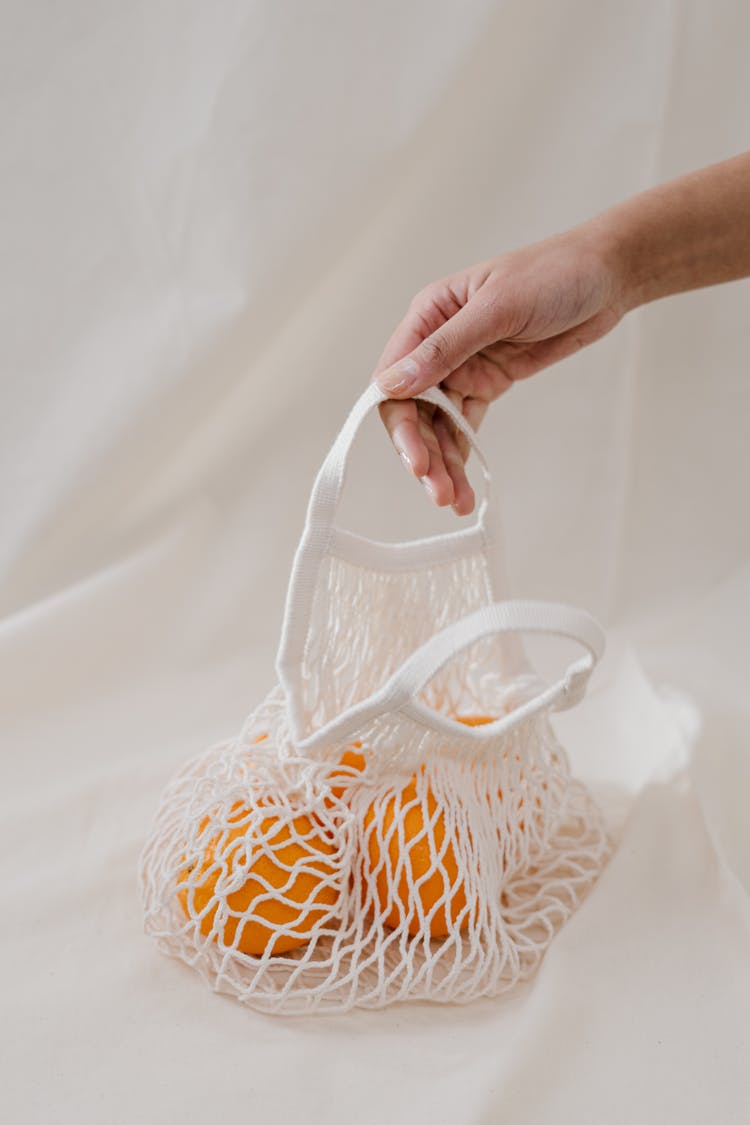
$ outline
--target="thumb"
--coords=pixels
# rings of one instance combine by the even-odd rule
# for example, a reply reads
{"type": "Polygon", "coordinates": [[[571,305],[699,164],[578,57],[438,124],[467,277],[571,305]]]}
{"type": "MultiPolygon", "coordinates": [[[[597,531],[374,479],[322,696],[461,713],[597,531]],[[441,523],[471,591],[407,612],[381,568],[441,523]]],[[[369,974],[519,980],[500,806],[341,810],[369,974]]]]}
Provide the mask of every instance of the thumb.
{"type": "Polygon", "coordinates": [[[376,382],[385,393],[394,398],[408,398],[442,382],[453,371],[474,354],[499,338],[497,311],[492,309],[489,303],[471,300],[455,314],[399,361],[376,376],[376,382]]]}

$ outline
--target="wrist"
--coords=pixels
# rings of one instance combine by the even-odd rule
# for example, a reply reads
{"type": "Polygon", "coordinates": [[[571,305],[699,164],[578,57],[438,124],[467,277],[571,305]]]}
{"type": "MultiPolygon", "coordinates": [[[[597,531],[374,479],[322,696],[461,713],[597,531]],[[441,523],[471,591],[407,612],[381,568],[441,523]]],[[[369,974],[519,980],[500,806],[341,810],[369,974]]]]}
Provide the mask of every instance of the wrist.
{"type": "Polygon", "coordinates": [[[616,208],[599,215],[583,224],[578,230],[590,249],[594,253],[608,277],[612,294],[612,303],[622,315],[652,299],[650,280],[641,267],[642,256],[639,252],[638,239],[627,217],[616,208]]]}

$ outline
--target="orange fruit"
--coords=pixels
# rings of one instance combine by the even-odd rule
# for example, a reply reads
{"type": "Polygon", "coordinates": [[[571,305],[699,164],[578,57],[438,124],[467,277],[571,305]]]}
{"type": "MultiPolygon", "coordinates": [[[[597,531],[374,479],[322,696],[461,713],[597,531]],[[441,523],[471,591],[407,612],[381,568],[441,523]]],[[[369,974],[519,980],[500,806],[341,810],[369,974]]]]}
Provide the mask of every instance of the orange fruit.
{"type": "Polygon", "coordinates": [[[496,721],[496,716],[474,715],[457,715],[456,717],[457,721],[465,725],[472,727],[483,725],[496,721]]]}
{"type": "MultiPolygon", "coordinates": [[[[456,720],[468,726],[478,726],[494,721],[496,716],[470,715],[456,716],[456,720]]],[[[541,798],[537,793],[533,802],[537,819],[543,814],[543,806],[541,798]]],[[[519,784],[522,790],[526,791],[528,786],[522,769],[519,773],[519,784]]],[[[516,806],[520,814],[524,806],[524,797],[522,792],[518,797],[516,806]]],[[[519,820],[519,827],[521,831],[525,831],[525,821],[522,815],[519,820]]],[[[503,792],[501,788],[498,792],[499,799],[503,801],[503,792]]],[[[542,781],[542,789],[547,790],[547,783],[542,781]]]]}
{"type": "Polygon", "coordinates": [[[432,937],[447,936],[450,922],[455,924],[464,911],[459,927],[464,930],[469,920],[465,888],[459,877],[453,842],[446,840],[445,818],[431,789],[419,801],[417,790],[417,779],[415,775],[400,789],[374,801],[365,812],[366,853],[364,859],[374,880],[376,899],[385,923],[395,929],[405,921],[410,934],[415,935],[422,931],[420,912],[429,918],[429,930],[432,937]],[[396,871],[401,872],[397,886],[393,886],[396,871]]]}
{"type": "MultiPolygon", "coordinates": [[[[345,769],[336,769],[329,775],[329,781],[341,777],[341,784],[331,788],[331,797],[341,800],[355,779],[352,775],[353,771],[361,772],[365,769],[366,763],[365,757],[360,751],[363,744],[359,741],[355,741],[345,750],[337,764],[345,769]]],[[[325,803],[330,806],[333,802],[326,797],[325,803]]]]}
{"type": "MultiPolygon", "coordinates": [[[[495,721],[498,716],[474,715],[455,715],[457,721],[467,726],[474,727],[487,724],[495,721]]],[[[502,789],[498,789],[498,797],[502,802],[503,796],[502,789]]]]}
{"type": "Polygon", "coordinates": [[[267,814],[249,830],[250,807],[238,802],[233,805],[228,818],[228,827],[220,829],[209,839],[199,861],[180,872],[178,897],[188,918],[199,919],[201,933],[224,945],[233,946],[240,926],[236,948],[248,955],[260,956],[267,951],[274,954],[286,953],[306,943],[315,925],[326,917],[337,902],[338,890],[329,880],[335,874],[333,845],[307,815],[301,814],[290,820],[270,805],[267,814]],[[243,884],[224,897],[230,913],[217,933],[213,927],[222,894],[220,884],[232,876],[238,868],[247,875],[243,884]]]}

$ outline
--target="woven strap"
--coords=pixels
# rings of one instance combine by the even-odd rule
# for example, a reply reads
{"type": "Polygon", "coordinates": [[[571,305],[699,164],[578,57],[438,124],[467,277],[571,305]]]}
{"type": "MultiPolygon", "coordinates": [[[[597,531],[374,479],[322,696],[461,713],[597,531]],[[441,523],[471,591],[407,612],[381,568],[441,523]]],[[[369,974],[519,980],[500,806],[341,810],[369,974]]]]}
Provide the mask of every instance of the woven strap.
{"type": "MultiPolygon", "coordinates": [[[[308,507],[307,522],[323,532],[333,525],[340,501],[348,462],[355,439],[362,424],[371,411],[388,397],[372,382],[356,402],[325,459],[314,483],[308,507]]],[[[484,490],[482,502],[477,517],[479,521],[489,496],[491,478],[486,458],[477,440],[475,431],[446,395],[437,388],[430,388],[416,397],[437,406],[449,416],[457,428],[467,438],[481,465],[484,490]]]]}
{"type": "MultiPolygon", "coordinates": [[[[354,441],[364,420],[386,397],[375,384],[370,384],[354,405],[323,463],[312,488],[304,530],[294,559],[287,595],[276,666],[279,680],[284,690],[293,730],[300,732],[302,723],[302,687],[301,671],[312,606],[322,561],[331,550],[344,544],[355,561],[378,568],[387,560],[389,567],[418,567],[479,551],[492,558],[493,586],[502,587],[496,577],[500,569],[499,560],[498,521],[490,505],[491,478],[487,462],[472,428],[446,395],[437,388],[431,388],[417,397],[438,407],[447,414],[472,447],[481,467],[483,488],[475,523],[468,528],[408,543],[384,544],[355,536],[336,527],[335,520],[342,494],[347,466],[354,441]]],[[[502,588],[494,589],[494,596],[502,596],[502,588]]]]}
{"type": "Polygon", "coordinates": [[[437,633],[413,653],[378,691],[365,700],[353,706],[312,734],[303,739],[292,718],[292,734],[301,750],[345,740],[379,715],[389,712],[401,712],[428,728],[481,742],[496,738],[534,714],[550,708],[561,710],[572,706],[583,697],[591,672],[603,653],[605,640],[601,627],[588,613],[559,604],[530,601],[506,601],[481,608],[437,633]],[[564,637],[580,644],[586,651],[582,657],[570,664],[562,678],[507,715],[487,724],[469,727],[432,710],[418,699],[419,692],[446,663],[480,639],[493,635],[520,632],[544,633],[564,637]]]}

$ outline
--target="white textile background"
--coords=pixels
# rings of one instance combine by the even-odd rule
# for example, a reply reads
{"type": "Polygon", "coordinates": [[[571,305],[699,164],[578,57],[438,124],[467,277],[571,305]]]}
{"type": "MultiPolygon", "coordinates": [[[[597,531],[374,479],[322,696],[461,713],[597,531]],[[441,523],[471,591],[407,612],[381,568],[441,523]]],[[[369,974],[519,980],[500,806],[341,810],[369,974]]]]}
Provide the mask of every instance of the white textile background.
{"type": "MultiPolygon", "coordinates": [[[[482,436],[502,495],[512,593],[578,602],[603,617],[613,640],[589,702],[559,723],[575,765],[605,800],[620,846],[594,893],[554,944],[537,978],[509,998],[458,1009],[410,1006],[334,1019],[272,1020],[210,994],[186,967],[165,960],[142,935],[134,867],[164,782],[186,756],[233,730],[270,685],[286,580],[313,473],[414,290],[449,270],[561,229],[658,180],[750,147],[750,8],[733,0],[413,1],[395,3],[153,2],[6,0],[0,7],[0,353],[0,677],[2,740],[0,863],[4,878],[2,1088],[7,1122],[202,1122],[212,1119],[317,1122],[578,1123],[746,1122],[750,1114],[750,793],[748,429],[749,283],[693,294],[637,312],[600,344],[512,391],[490,416],[482,436]]],[[[416,534],[454,518],[431,513],[373,425],[360,450],[345,509],[350,527],[376,535],[416,534]]]]}

